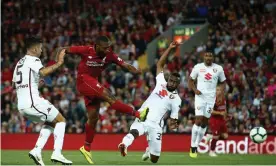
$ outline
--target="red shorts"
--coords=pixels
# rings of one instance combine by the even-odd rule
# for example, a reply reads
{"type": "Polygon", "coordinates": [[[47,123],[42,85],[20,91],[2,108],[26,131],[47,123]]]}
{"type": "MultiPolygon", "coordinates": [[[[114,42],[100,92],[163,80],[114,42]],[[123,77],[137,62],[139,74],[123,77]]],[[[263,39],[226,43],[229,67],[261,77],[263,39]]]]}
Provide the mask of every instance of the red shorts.
{"type": "Polygon", "coordinates": [[[94,109],[96,109],[100,107],[101,97],[103,93],[104,87],[99,83],[97,79],[92,77],[88,75],[82,75],[79,75],[77,79],[77,89],[84,97],[85,103],[87,110],[94,109]]]}
{"type": "Polygon", "coordinates": [[[211,117],[209,121],[209,126],[211,130],[213,135],[218,136],[223,133],[227,133],[227,128],[225,119],[223,117],[219,117],[211,116],[211,117]]]}

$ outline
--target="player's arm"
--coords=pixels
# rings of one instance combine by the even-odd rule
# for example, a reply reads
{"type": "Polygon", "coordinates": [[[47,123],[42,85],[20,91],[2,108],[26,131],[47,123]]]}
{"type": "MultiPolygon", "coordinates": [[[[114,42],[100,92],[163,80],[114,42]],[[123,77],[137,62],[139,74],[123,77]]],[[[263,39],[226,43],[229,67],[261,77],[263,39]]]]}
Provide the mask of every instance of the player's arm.
{"type": "Polygon", "coordinates": [[[63,62],[64,64],[65,49],[63,49],[58,55],[58,62],[53,65],[52,65],[48,67],[44,67],[39,70],[40,77],[41,76],[43,77],[48,75],[52,73],[57,70],[61,65],[62,67],[63,62]]]}
{"type": "Polygon", "coordinates": [[[174,129],[178,128],[179,124],[178,119],[178,114],[181,107],[181,99],[179,98],[175,98],[177,99],[172,100],[171,109],[172,110],[171,113],[169,123],[169,127],[170,129],[174,129]]]}
{"type": "Polygon", "coordinates": [[[226,79],[223,68],[221,66],[221,69],[219,75],[219,80],[220,82],[218,86],[220,86],[220,87],[222,90],[224,92],[226,88],[226,79]]]}
{"type": "Polygon", "coordinates": [[[134,74],[141,74],[141,71],[140,70],[135,68],[135,67],[128,63],[124,62],[119,65],[128,71],[134,74]]]}
{"type": "Polygon", "coordinates": [[[172,51],[170,50],[174,48],[178,45],[183,43],[172,42],[162,55],[157,63],[157,71],[156,75],[157,75],[162,72],[164,67],[165,63],[170,51],[172,51]]]}
{"type": "Polygon", "coordinates": [[[91,48],[91,46],[70,46],[68,47],[59,47],[56,51],[56,60],[57,58],[57,57],[64,48],[66,54],[74,54],[81,55],[87,53],[88,53],[91,48]]]}
{"type": "Polygon", "coordinates": [[[140,74],[141,72],[140,70],[135,68],[135,67],[130,64],[126,62],[115,54],[116,53],[112,53],[111,59],[112,57],[112,62],[120,66],[130,72],[134,74],[140,74]]]}
{"type": "Polygon", "coordinates": [[[196,64],[193,69],[192,70],[192,71],[188,80],[188,87],[193,90],[196,95],[200,95],[202,93],[196,88],[195,81],[197,79],[199,71],[198,72],[198,68],[196,64]]]}

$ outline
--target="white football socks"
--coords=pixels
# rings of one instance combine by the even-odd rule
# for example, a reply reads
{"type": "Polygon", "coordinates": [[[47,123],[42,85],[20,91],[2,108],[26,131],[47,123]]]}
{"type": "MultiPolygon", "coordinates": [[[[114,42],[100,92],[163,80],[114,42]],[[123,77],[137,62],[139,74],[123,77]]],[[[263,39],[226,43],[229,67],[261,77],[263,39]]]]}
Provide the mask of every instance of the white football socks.
{"type": "Polygon", "coordinates": [[[45,145],[49,137],[53,131],[53,128],[52,127],[47,125],[43,125],[43,126],[40,132],[39,138],[38,138],[34,149],[39,153],[41,153],[41,152],[45,145]]]}
{"type": "Polygon", "coordinates": [[[59,122],[58,124],[57,122],[54,130],[54,153],[57,154],[61,154],[61,151],[63,146],[64,136],[66,123],[64,122],[59,122]]]}
{"type": "Polygon", "coordinates": [[[198,136],[199,132],[199,131],[201,127],[196,125],[195,123],[192,128],[191,141],[191,147],[197,147],[198,145],[197,143],[196,145],[196,140],[198,136]]]}
{"type": "Polygon", "coordinates": [[[123,138],[122,142],[122,144],[123,142],[126,147],[130,146],[133,142],[134,140],[134,136],[133,135],[129,133],[130,134],[128,134],[123,138]]]}
{"type": "Polygon", "coordinates": [[[196,141],[196,145],[198,146],[204,136],[207,129],[207,127],[204,128],[200,127],[199,126],[199,130],[196,141]]]}

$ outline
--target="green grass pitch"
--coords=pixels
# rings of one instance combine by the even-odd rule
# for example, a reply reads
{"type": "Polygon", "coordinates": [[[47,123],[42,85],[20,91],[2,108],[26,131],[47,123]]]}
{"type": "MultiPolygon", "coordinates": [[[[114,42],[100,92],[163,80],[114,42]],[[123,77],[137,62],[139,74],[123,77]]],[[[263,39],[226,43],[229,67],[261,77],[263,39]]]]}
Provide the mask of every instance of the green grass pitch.
{"type": "MultiPolygon", "coordinates": [[[[198,165],[234,165],[276,165],[276,155],[244,155],[232,154],[220,155],[216,158],[212,158],[205,154],[199,154],[198,159],[193,159],[189,157],[188,153],[174,152],[162,152],[161,156],[157,165],[191,165],[189,164],[198,165]]],[[[104,151],[96,151],[92,153],[95,164],[102,165],[148,165],[152,163],[149,161],[142,161],[141,158],[143,152],[135,152],[129,151],[127,157],[121,157],[119,152],[114,151],[110,152],[104,151]]],[[[34,165],[33,161],[28,157],[28,151],[10,150],[1,150],[1,165],[34,165]]],[[[79,151],[63,151],[64,156],[73,161],[73,165],[89,165],[79,151]]],[[[43,151],[43,160],[46,165],[53,165],[50,160],[50,158],[52,151],[43,151]]]]}

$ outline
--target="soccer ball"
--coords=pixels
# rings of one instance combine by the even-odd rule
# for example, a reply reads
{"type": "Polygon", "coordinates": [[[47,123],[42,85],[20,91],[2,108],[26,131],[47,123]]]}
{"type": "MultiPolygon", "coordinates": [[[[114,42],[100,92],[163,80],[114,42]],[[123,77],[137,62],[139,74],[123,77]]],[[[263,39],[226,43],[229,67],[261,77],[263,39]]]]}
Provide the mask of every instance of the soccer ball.
{"type": "Polygon", "coordinates": [[[251,140],[255,143],[260,143],[264,142],[267,138],[267,131],[262,127],[257,127],[253,128],[250,132],[250,136],[251,140]]]}

